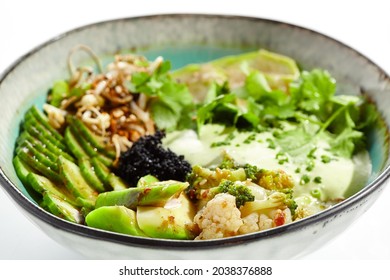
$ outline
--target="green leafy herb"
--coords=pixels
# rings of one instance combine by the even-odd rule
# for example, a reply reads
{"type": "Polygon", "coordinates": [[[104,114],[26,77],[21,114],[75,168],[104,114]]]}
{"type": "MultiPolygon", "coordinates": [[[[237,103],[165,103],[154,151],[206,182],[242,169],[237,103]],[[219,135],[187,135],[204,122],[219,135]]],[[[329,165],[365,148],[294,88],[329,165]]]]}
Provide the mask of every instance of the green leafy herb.
{"type": "Polygon", "coordinates": [[[333,139],[331,142],[331,151],[335,153],[337,155],[345,157],[350,158],[353,154],[357,145],[360,145],[363,140],[363,133],[360,131],[353,130],[352,128],[347,128],[333,139]]]}
{"type": "Polygon", "coordinates": [[[310,72],[302,71],[300,79],[291,85],[291,91],[295,102],[299,108],[306,112],[314,114],[322,121],[326,121],[332,109],[331,97],[336,93],[336,81],[328,72],[320,69],[315,69],[310,72]]]}
{"type": "MultiPolygon", "coordinates": [[[[284,87],[275,88],[268,78],[267,74],[249,67],[243,68],[242,74],[246,75],[243,86],[231,89],[226,79],[221,85],[213,81],[210,85],[203,102],[197,107],[195,119],[198,130],[206,123],[215,123],[238,129],[257,132],[266,130],[273,131],[278,128],[275,141],[267,140],[269,147],[274,149],[279,148],[283,152],[292,156],[305,155],[314,160],[318,142],[325,138],[330,144],[330,150],[337,155],[345,157],[350,157],[361,148],[365,141],[362,130],[366,128],[379,117],[375,107],[361,96],[345,95],[336,95],[336,81],[329,72],[321,69],[315,69],[311,71],[302,71],[298,78],[284,87]],[[282,123],[286,121],[296,128],[285,130],[282,123]]],[[[180,122],[183,110],[183,104],[174,99],[175,102],[166,102],[162,105],[168,108],[156,110],[167,116],[166,127],[169,123],[180,122]],[[180,104],[177,108],[174,103],[180,104]]],[[[165,87],[154,81],[147,78],[147,86],[160,89],[165,87]]],[[[142,75],[135,80],[145,85],[146,78],[142,75]]],[[[161,102],[169,95],[160,96],[161,102]]]]}
{"type": "Polygon", "coordinates": [[[186,86],[177,82],[170,77],[169,72],[171,65],[169,61],[164,61],[152,74],[145,72],[140,72],[132,74],[131,83],[127,86],[136,92],[143,93],[151,97],[151,104],[150,106],[152,115],[159,129],[172,130],[177,128],[179,124],[191,126],[191,125],[187,118],[185,122],[182,121],[184,111],[187,116],[194,110],[191,96],[186,86]]]}

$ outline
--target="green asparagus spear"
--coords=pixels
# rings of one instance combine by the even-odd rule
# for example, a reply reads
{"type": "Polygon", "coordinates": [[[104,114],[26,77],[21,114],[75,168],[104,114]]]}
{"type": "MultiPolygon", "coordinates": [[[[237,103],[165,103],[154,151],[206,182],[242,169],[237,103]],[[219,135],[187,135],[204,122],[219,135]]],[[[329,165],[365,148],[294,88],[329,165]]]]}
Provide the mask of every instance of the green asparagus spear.
{"type": "Polygon", "coordinates": [[[121,233],[138,236],[146,236],[143,232],[139,227],[137,221],[136,216],[136,212],[123,206],[105,206],[94,210],[89,213],[86,217],[86,223],[88,226],[105,230],[121,233]]]}
{"type": "Polygon", "coordinates": [[[99,195],[96,201],[95,207],[98,208],[103,206],[122,205],[127,207],[131,209],[136,209],[137,206],[161,206],[165,204],[170,198],[176,194],[180,194],[184,189],[188,187],[188,182],[180,182],[172,180],[167,180],[169,181],[156,182],[149,184],[151,185],[122,190],[106,192],[99,195]]]}
{"type": "Polygon", "coordinates": [[[147,175],[142,177],[138,180],[137,187],[145,187],[150,185],[154,183],[159,181],[155,176],[151,175],[147,175]]]}

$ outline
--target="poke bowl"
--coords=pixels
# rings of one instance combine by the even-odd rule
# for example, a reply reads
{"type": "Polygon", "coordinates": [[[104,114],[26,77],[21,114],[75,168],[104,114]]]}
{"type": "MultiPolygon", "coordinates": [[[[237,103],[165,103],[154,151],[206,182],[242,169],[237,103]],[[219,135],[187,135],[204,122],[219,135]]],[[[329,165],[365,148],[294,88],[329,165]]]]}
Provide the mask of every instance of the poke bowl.
{"type": "Polygon", "coordinates": [[[0,78],[1,120],[0,150],[1,184],[23,213],[54,240],[90,258],[157,259],[289,259],[307,254],[317,249],[342,232],[373,204],[386,185],[389,174],[389,148],[388,143],[390,78],[383,70],[361,54],[338,41],[311,30],[277,21],[238,16],[183,14],[168,14],[111,20],[77,28],[40,45],[11,65],[0,78]]]}

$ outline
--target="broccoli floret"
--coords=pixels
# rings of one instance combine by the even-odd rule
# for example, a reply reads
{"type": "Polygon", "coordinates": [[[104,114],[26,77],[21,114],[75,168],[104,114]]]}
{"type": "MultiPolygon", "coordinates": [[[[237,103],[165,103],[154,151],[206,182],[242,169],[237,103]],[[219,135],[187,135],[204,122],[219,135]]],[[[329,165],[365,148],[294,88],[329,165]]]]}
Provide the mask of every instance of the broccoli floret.
{"type": "Polygon", "coordinates": [[[243,168],[235,169],[225,169],[217,168],[214,170],[195,165],[192,169],[192,172],[187,176],[187,180],[194,189],[205,189],[215,187],[219,185],[221,181],[226,179],[232,181],[245,181],[246,177],[245,172],[243,168]]]}
{"type": "Polygon", "coordinates": [[[255,198],[250,189],[246,186],[238,181],[234,182],[229,180],[224,179],[218,186],[206,189],[195,189],[191,187],[187,189],[187,193],[191,199],[199,200],[201,205],[203,205],[212,199],[218,194],[223,193],[228,193],[236,198],[236,204],[237,208],[239,208],[249,201],[254,201],[255,198]]]}
{"type": "Polygon", "coordinates": [[[256,180],[258,175],[260,171],[258,167],[253,165],[247,164],[243,167],[247,178],[252,180],[256,180]]]}
{"type": "Polygon", "coordinates": [[[222,162],[219,167],[224,169],[237,170],[243,169],[245,173],[245,179],[249,179],[258,184],[264,188],[270,190],[276,190],[285,192],[293,188],[294,184],[292,178],[282,170],[271,170],[261,169],[254,165],[246,164],[242,166],[236,164],[233,159],[226,155],[225,155],[222,162]]]}
{"type": "Polygon", "coordinates": [[[233,182],[228,180],[225,180],[221,182],[221,183],[217,188],[219,189],[220,193],[227,193],[234,196],[236,199],[236,204],[237,208],[239,208],[249,201],[254,201],[255,197],[249,189],[249,188],[244,185],[237,182],[233,182]]]}
{"type": "Polygon", "coordinates": [[[190,199],[197,201],[200,208],[220,193],[227,193],[233,195],[236,199],[236,204],[239,209],[248,202],[252,202],[254,210],[247,207],[250,212],[257,211],[256,208],[263,209],[279,208],[284,209],[288,206],[293,216],[297,207],[293,197],[293,190],[294,184],[292,179],[288,174],[281,170],[272,170],[260,169],[256,166],[248,164],[244,165],[236,165],[234,161],[229,157],[225,156],[220,166],[215,169],[209,169],[198,166],[194,166],[191,173],[187,178],[190,185],[186,192],[190,199]],[[268,200],[256,200],[250,188],[256,185],[267,192],[268,196],[268,200]]]}
{"type": "Polygon", "coordinates": [[[291,188],[290,190],[286,191],[285,190],[286,197],[284,203],[290,210],[291,212],[291,216],[294,217],[295,217],[295,213],[296,209],[298,206],[296,202],[293,198],[293,192],[291,188]]]}
{"type": "Polygon", "coordinates": [[[229,155],[225,154],[221,163],[218,167],[221,169],[226,169],[235,170],[242,169],[245,171],[246,179],[250,179],[254,180],[258,179],[257,176],[261,170],[256,166],[248,164],[243,165],[238,165],[229,155]]]}
{"type": "Polygon", "coordinates": [[[268,170],[262,169],[256,174],[257,182],[255,182],[265,189],[278,191],[287,192],[293,188],[294,187],[294,183],[292,179],[288,174],[281,170],[268,170]]]}
{"type": "Polygon", "coordinates": [[[292,192],[288,192],[286,193],[282,192],[274,191],[264,200],[256,200],[250,203],[246,204],[241,209],[243,216],[245,216],[253,212],[264,210],[278,209],[282,209],[287,207],[290,209],[292,216],[295,214],[295,210],[298,206],[292,197],[292,192]]]}
{"type": "Polygon", "coordinates": [[[233,158],[231,158],[228,154],[224,154],[224,155],[223,159],[221,163],[218,167],[221,169],[237,169],[238,167],[233,158]]]}

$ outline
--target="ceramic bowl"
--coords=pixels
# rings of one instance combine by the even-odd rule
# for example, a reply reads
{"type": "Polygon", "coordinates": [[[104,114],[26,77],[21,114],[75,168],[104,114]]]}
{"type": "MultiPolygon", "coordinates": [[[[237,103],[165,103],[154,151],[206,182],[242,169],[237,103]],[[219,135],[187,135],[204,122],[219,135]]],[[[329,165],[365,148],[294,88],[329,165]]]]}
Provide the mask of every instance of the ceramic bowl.
{"type": "Polygon", "coordinates": [[[0,136],[0,183],[25,215],[54,240],[90,258],[97,259],[123,258],[130,259],[285,259],[300,257],[317,249],[342,232],[374,203],[387,183],[390,171],[387,129],[390,123],[390,79],[384,71],[361,54],[336,40],[310,30],[285,23],[256,18],[232,16],[178,14],[128,18],[97,23],[70,31],[37,47],[10,66],[0,78],[0,125],[2,129],[0,136]],[[175,68],[191,62],[201,62],[227,55],[263,48],[292,57],[305,69],[317,67],[328,69],[338,81],[340,91],[356,94],[364,92],[375,102],[383,116],[383,123],[374,128],[369,136],[369,151],[374,166],[370,179],[361,191],[330,209],[297,222],[266,231],[231,238],[198,242],[139,238],[95,229],[61,220],[39,207],[17,178],[12,163],[14,143],[19,131],[19,124],[26,109],[33,104],[42,105],[48,89],[56,79],[68,77],[66,61],[70,49],[79,44],[90,46],[101,58],[108,57],[119,51],[136,50],[153,59],[159,54],[172,61],[175,68]]]}

